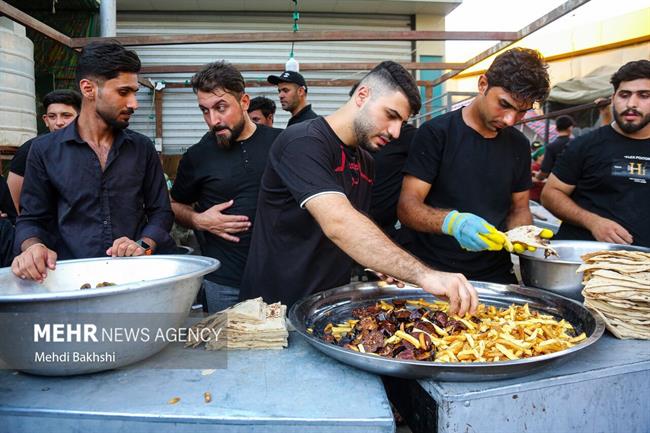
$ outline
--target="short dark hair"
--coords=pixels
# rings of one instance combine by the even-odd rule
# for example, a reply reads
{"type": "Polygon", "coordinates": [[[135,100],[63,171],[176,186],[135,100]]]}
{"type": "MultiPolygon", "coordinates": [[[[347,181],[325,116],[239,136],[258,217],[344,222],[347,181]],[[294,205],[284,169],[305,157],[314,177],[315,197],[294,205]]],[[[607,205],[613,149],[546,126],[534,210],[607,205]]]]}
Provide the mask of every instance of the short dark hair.
{"type": "Polygon", "coordinates": [[[248,111],[249,113],[256,110],[260,110],[264,116],[264,117],[268,117],[276,112],[276,104],[270,99],[262,96],[258,96],[250,100],[248,111]]]}
{"type": "Polygon", "coordinates": [[[356,82],[351,88],[349,91],[348,95],[351,97],[353,95],[360,83],[361,82],[356,82]]]}
{"type": "Polygon", "coordinates": [[[378,79],[385,83],[390,87],[401,92],[407,97],[412,115],[418,113],[421,107],[421,101],[420,92],[414,79],[410,73],[401,65],[393,61],[383,61],[372,69],[361,81],[359,84],[363,83],[367,78],[378,79]]]}
{"type": "Polygon", "coordinates": [[[84,47],[79,57],[76,70],[76,76],[77,84],[83,79],[92,77],[104,80],[109,80],[115,78],[122,72],[133,73],[138,73],[141,67],[141,63],[139,57],[134,51],[128,50],[120,44],[116,42],[92,42],[84,47]]]}
{"type": "Polygon", "coordinates": [[[555,123],[556,130],[560,131],[564,131],[575,125],[575,123],[572,117],[567,115],[563,115],[556,118],[555,123]]]}
{"type": "Polygon", "coordinates": [[[81,102],[82,98],[80,93],[74,90],[68,89],[58,89],[60,90],[55,90],[46,94],[42,101],[44,109],[47,112],[48,107],[52,104],[58,103],[68,105],[74,107],[77,113],[79,113],[81,109],[81,102]]]}
{"type": "Polygon", "coordinates": [[[488,87],[502,87],[516,99],[530,103],[543,102],[548,97],[550,90],[550,82],[547,70],[548,66],[539,51],[531,49],[518,47],[506,51],[497,56],[486,72],[488,87]]]}
{"type": "Polygon", "coordinates": [[[232,65],[225,61],[217,61],[206,65],[191,78],[191,83],[194,93],[197,93],[199,90],[205,92],[211,92],[218,88],[220,88],[229,93],[236,94],[239,98],[245,91],[245,82],[241,73],[232,65]]]}
{"type": "Polygon", "coordinates": [[[615,91],[617,90],[621,82],[627,81],[631,81],[639,79],[650,79],[650,60],[638,60],[629,62],[622,66],[617,72],[613,74],[610,81],[613,86],[615,91]]]}

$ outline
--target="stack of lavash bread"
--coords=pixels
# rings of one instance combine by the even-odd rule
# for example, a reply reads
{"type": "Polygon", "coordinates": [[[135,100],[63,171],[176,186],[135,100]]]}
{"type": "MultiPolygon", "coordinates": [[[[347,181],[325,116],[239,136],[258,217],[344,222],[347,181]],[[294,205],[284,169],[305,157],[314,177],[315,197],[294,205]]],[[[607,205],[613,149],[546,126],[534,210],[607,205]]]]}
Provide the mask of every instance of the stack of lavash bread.
{"type": "Polygon", "coordinates": [[[583,255],[584,264],[579,267],[578,272],[584,272],[584,288],[582,292],[585,299],[584,305],[599,314],[605,321],[608,329],[617,337],[623,339],[650,339],[650,253],[631,251],[599,251],[583,255]]]}
{"type": "MultiPolygon", "coordinates": [[[[191,328],[196,332],[205,327],[216,331],[221,329],[220,333],[211,333],[211,337],[206,343],[206,350],[233,349],[281,349],[288,346],[288,334],[286,320],[286,306],[276,303],[267,305],[261,297],[244,301],[229,308],[216,313],[200,321],[191,328]]],[[[190,333],[190,339],[186,346],[196,347],[204,342],[191,337],[198,333],[190,333]]]]}

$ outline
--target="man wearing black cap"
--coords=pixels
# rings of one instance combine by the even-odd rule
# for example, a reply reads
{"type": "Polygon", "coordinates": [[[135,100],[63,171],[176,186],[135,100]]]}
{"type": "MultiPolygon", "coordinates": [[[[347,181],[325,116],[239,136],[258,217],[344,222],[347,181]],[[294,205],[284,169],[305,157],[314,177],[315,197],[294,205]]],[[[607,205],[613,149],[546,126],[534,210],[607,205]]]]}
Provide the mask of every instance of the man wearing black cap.
{"type": "Polygon", "coordinates": [[[311,108],[311,104],[307,104],[307,95],[308,89],[304,78],[300,73],[292,71],[285,71],[278,76],[274,75],[270,75],[266,80],[270,83],[278,86],[279,99],[283,110],[291,112],[292,116],[288,122],[287,126],[318,117],[318,116],[311,108]]]}

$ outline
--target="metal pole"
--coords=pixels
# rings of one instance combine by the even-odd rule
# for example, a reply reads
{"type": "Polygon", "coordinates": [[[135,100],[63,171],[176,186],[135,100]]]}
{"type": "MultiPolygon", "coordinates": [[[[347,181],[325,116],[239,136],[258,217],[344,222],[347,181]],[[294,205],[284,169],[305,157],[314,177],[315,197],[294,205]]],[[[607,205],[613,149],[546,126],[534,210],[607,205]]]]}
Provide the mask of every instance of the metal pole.
{"type": "Polygon", "coordinates": [[[102,37],[116,37],[116,0],[101,0],[100,7],[100,29],[102,37]]]}

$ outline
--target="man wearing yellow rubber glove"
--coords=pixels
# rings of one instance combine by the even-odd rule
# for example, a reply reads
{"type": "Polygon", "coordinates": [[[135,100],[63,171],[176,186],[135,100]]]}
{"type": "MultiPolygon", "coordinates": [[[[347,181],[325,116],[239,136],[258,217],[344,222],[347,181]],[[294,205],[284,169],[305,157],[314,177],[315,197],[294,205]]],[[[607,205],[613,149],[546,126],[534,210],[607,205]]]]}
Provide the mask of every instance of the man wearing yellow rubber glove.
{"type": "Polygon", "coordinates": [[[405,245],[413,254],[432,267],[449,272],[461,272],[469,279],[499,283],[516,283],[508,249],[520,248],[509,244],[504,232],[513,228],[532,224],[528,191],[532,185],[530,167],[530,145],[526,137],[513,127],[536,102],[542,101],[547,97],[550,87],[546,64],[537,51],[521,48],[514,48],[499,55],[478,82],[478,94],[468,106],[433,118],[420,126],[411,144],[398,206],[399,220],[411,236],[410,243],[405,245]]]}
{"type": "Polygon", "coordinates": [[[502,233],[498,231],[490,224],[482,218],[470,213],[461,213],[455,210],[448,213],[443,222],[442,231],[446,234],[454,236],[462,248],[469,251],[481,251],[486,250],[493,251],[497,251],[502,249],[507,241],[507,237],[502,233]]]}

